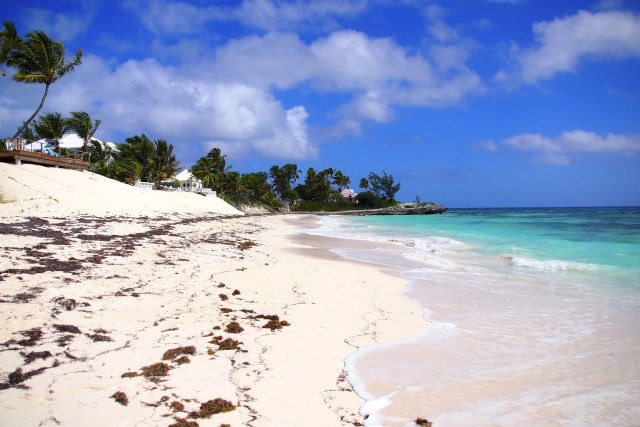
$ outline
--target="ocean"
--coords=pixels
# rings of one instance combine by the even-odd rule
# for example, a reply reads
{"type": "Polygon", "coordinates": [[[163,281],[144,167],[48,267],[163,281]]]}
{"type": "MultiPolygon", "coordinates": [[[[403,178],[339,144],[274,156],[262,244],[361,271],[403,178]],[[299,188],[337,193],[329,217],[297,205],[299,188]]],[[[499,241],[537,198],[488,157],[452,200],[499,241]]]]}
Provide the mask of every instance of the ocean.
{"type": "Polygon", "coordinates": [[[437,426],[640,426],[640,208],[537,208],[533,209],[454,209],[442,215],[414,216],[322,216],[320,227],[311,233],[354,240],[353,246],[333,250],[344,258],[384,266],[407,279],[407,289],[401,294],[422,308],[426,327],[421,334],[359,350],[345,358],[346,375],[358,394],[367,401],[359,411],[366,416],[365,426],[415,426],[417,417],[430,420],[437,426]],[[373,249],[356,244],[361,240],[397,243],[373,249]]]}

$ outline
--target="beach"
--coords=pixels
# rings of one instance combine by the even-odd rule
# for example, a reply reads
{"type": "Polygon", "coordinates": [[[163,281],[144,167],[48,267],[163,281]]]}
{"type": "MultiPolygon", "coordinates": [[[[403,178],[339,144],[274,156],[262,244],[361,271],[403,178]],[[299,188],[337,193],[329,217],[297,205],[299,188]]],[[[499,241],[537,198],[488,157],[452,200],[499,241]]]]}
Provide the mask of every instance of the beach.
{"type": "Polygon", "coordinates": [[[407,282],[379,267],[345,260],[328,251],[338,241],[302,233],[315,226],[315,216],[248,216],[215,198],[137,189],[91,173],[25,165],[19,166],[0,164],[0,232],[3,241],[0,250],[0,302],[5,320],[0,328],[0,424],[18,426],[219,425],[290,426],[311,425],[334,426],[361,425],[366,421],[358,411],[363,402],[345,378],[344,359],[359,348],[412,336],[428,327],[419,307],[399,294],[407,282]]]}

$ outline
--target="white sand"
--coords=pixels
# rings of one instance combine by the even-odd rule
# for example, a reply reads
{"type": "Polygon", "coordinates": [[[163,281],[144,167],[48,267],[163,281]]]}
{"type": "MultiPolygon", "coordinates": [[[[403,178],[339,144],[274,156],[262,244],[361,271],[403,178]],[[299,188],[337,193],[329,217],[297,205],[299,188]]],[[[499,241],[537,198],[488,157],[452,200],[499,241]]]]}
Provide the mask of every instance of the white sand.
{"type": "Polygon", "coordinates": [[[313,246],[327,246],[327,240],[291,239],[313,219],[306,216],[223,217],[238,212],[222,202],[190,194],[177,195],[132,188],[89,173],[0,164],[0,179],[3,198],[16,201],[0,204],[0,306],[5,320],[0,327],[0,382],[12,386],[0,391],[0,426],[109,426],[170,425],[180,419],[197,422],[201,426],[306,426],[345,426],[364,422],[357,412],[362,402],[343,378],[343,358],[360,347],[412,335],[425,327],[418,307],[396,294],[405,286],[404,280],[386,275],[372,267],[346,262],[313,246]],[[165,359],[171,371],[155,380],[140,376],[121,378],[127,372],[141,373],[143,367],[160,363],[166,350],[193,345],[195,353],[188,351],[189,364],[165,359]],[[218,398],[231,402],[237,409],[205,418],[188,418],[190,411],[198,411],[202,403],[218,398]],[[275,315],[291,324],[274,331],[263,327],[268,321],[261,315],[275,315]],[[232,338],[240,342],[238,350],[219,350],[216,340],[232,338]],[[122,391],[129,400],[125,407],[109,396],[122,391]],[[244,330],[239,333],[227,332],[226,327],[235,320],[244,330]],[[24,332],[30,329],[43,333],[30,342],[24,332]],[[23,381],[16,372],[27,374],[41,368],[45,370],[23,381]],[[27,222],[19,216],[38,216],[47,222],[27,222]],[[71,300],[77,305],[68,310],[60,305],[71,300]],[[79,333],[63,331],[73,325],[79,333]]]}
{"type": "Polygon", "coordinates": [[[133,187],[90,172],[26,164],[19,166],[0,162],[0,200],[13,203],[5,203],[0,210],[0,216],[18,215],[23,216],[65,216],[78,214],[101,215],[123,215],[136,216],[178,213],[199,214],[208,213],[237,215],[241,213],[217,197],[208,197],[188,192],[180,192],[156,191],[133,187]]]}

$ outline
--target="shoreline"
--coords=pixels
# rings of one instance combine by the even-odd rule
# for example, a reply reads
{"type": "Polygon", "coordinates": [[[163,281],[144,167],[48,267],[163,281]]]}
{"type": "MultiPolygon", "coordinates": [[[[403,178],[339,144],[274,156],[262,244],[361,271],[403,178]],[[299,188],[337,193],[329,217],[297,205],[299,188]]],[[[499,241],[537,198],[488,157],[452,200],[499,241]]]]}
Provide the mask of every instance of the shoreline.
{"type": "Polygon", "coordinates": [[[8,320],[0,331],[2,376],[0,421],[13,425],[77,425],[91,422],[97,425],[172,425],[180,420],[196,421],[201,425],[302,425],[312,419],[323,425],[357,425],[363,421],[357,410],[363,402],[354,392],[343,374],[344,359],[358,348],[413,334],[417,318],[424,324],[419,307],[397,294],[406,287],[406,281],[369,266],[346,261],[331,254],[326,242],[300,232],[312,222],[301,216],[234,217],[179,215],[171,217],[108,217],[82,216],[64,219],[57,215],[24,221],[17,218],[3,220],[0,271],[3,287],[1,303],[8,320]],[[207,417],[202,406],[217,399],[232,403],[236,409],[207,417]],[[276,329],[262,327],[276,316],[276,329]]]}

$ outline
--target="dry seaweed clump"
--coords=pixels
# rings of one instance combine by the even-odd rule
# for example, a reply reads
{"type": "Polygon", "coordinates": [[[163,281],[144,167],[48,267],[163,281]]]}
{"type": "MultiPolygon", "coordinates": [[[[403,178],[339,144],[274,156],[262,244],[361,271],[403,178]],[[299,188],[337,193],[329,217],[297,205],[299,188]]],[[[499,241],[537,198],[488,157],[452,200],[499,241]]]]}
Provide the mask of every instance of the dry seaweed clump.
{"type": "Polygon", "coordinates": [[[153,380],[167,375],[172,368],[165,363],[159,362],[142,368],[142,375],[146,378],[153,380]]]}
{"type": "Polygon", "coordinates": [[[178,401],[174,401],[170,404],[170,408],[174,411],[176,412],[183,411],[185,407],[184,404],[178,401]]]}
{"type": "Polygon", "coordinates": [[[109,396],[114,399],[117,403],[119,403],[124,406],[127,406],[129,402],[128,398],[124,392],[118,391],[119,392],[115,392],[112,396],[109,396]]]}
{"type": "Polygon", "coordinates": [[[163,354],[163,360],[174,360],[177,356],[184,355],[192,355],[192,356],[196,354],[196,350],[194,346],[187,346],[185,347],[180,347],[168,350],[163,354]]]}
{"type": "Polygon", "coordinates": [[[281,329],[285,326],[290,326],[289,322],[285,320],[280,320],[278,315],[260,315],[253,317],[256,319],[265,319],[269,321],[262,328],[267,328],[273,331],[277,329],[281,329]]]}
{"type": "Polygon", "coordinates": [[[175,423],[169,425],[169,427],[199,427],[198,423],[194,421],[189,421],[185,419],[176,417],[175,419],[174,417],[175,423]]]}
{"type": "Polygon", "coordinates": [[[213,415],[220,413],[233,411],[237,408],[231,402],[221,398],[215,398],[217,399],[210,400],[200,405],[200,411],[192,411],[189,415],[190,418],[209,418],[213,415]]]}
{"type": "Polygon", "coordinates": [[[244,331],[244,327],[243,329],[238,322],[232,321],[234,322],[229,323],[226,328],[226,332],[231,333],[240,333],[244,331]]]}
{"type": "Polygon", "coordinates": [[[421,427],[432,427],[432,422],[431,422],[426,419],[424,419],[419,417],[415,420],[415,424],[421,427]]]}
{"type": "Polygon", "coordinates": [[[209,342],[218,345],[218,350],[240,350],[240,342],[231,338],[227,338],[223,340],[221,336],[216,336],[209,342]]]}

